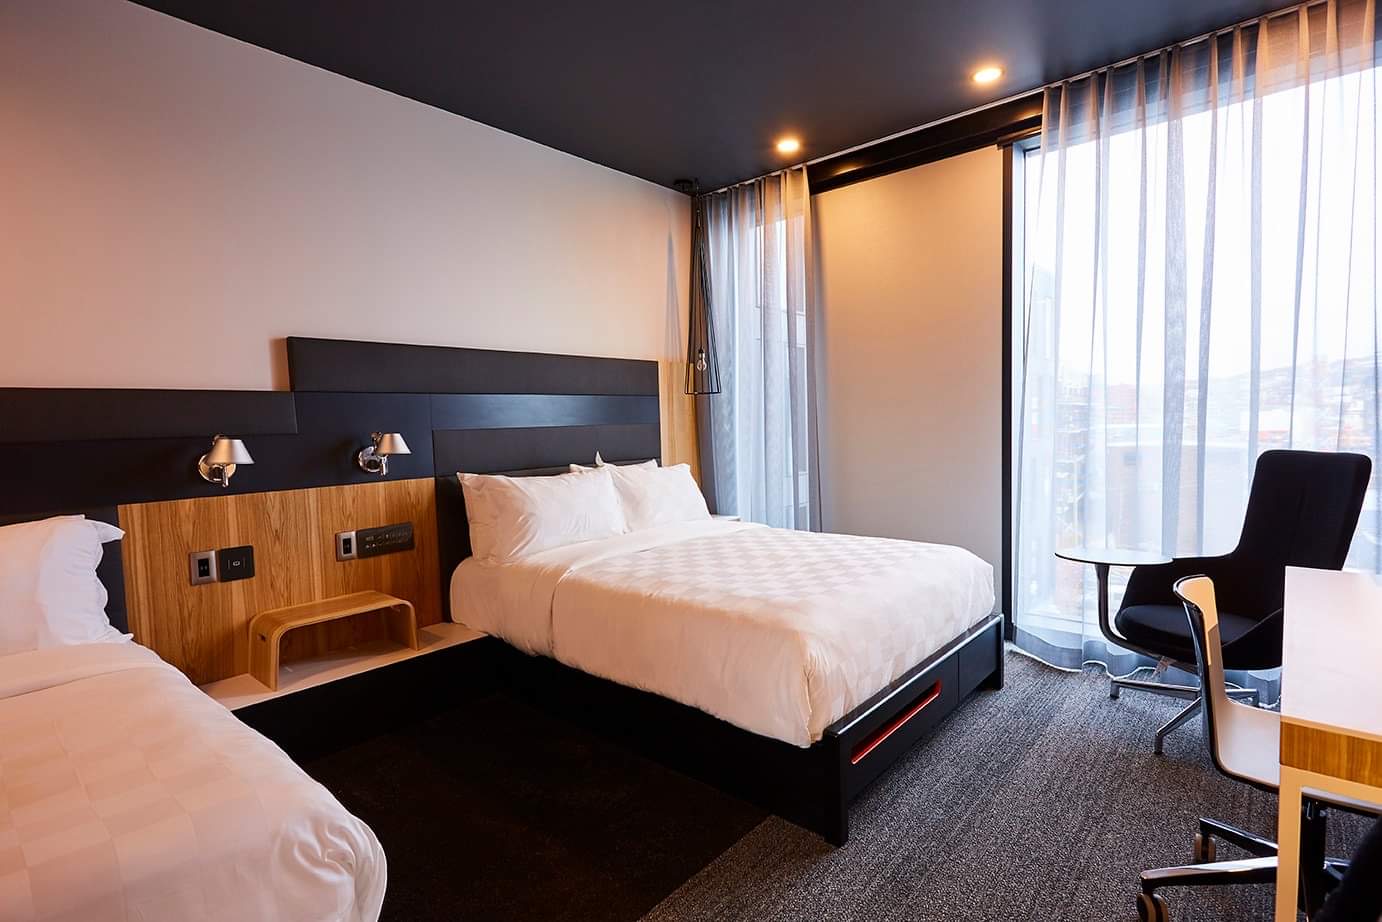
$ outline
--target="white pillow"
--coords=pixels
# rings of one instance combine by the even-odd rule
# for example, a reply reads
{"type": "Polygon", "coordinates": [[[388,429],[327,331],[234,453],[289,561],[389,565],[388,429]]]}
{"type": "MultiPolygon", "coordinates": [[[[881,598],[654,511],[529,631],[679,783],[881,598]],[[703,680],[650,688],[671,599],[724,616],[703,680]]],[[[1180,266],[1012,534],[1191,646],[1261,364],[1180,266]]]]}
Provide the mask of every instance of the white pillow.
{"type": "Polygon", "coordinates": [[[117,527],[80,516],[63,516],[0,527],[0,655],[73,644],[120,641],[129,639],[112,627],[104,610],[109,596],[95,573],[103,555],[102,543],[123,538],[123,532],[117,527]]]}
{"type": "Polygon", "coordinates": [[[591,467],[573,463],[569,465],[569,472],[589,471],[607,467],[617,476],[617,472],[622,469],[633,468],[651,468],[655,470],[658,466],[658,462],[652,459],[634,464],[609,464],[603,460],[598,451],[595,457],[595,466],[591,467]]]}
{"type": "MultiPolygon", "coordinates": [[[[710,516],[704,497],[690,472],[688,463],[662,468],[653,460],[631,465],[605,464],[597,453],[597,470],[611,471],[629,531],[635,531],[659,525],[689,521],[710,520],[710,516]]],[[[593,469],[572,464],[571,471],[588,471],[593,469]]]]}
{"type": "Polygon", "coordinates": [[[458,473],[465,499],[473,555],[482,560],[499,563],[560,546],[622,534],[628,531],[610,473],[604,468],[552,476],[514,477],[458,473]]]}

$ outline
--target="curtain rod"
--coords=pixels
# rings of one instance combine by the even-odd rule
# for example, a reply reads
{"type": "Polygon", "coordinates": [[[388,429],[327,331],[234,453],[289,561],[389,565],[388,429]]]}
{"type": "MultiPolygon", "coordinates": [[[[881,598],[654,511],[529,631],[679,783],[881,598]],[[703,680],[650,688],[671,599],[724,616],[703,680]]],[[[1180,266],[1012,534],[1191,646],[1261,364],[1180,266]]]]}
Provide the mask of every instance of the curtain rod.
{"type": "Polygon", "coordinates": [[[1330,0],[1307,0],[1287,7],[1155,49],[1069,77],[1056,81],[954,114],[884,136],[748,179],[724,186],[703,194],[712,195],[783,173],[791,169],[808,166],[884,143],[1035,95],[1055,86],[1084,79],[1104,71],[1115,69],[1176,48],[1188,47],[1250,25],[1297,13],[1302,9],[1326,4],[1330,0]]]}
{"type": "Polygon", "coordinates": [[[894,140],[901,137],[931,128],[1035,95],[1045,88],[1039,87],[1034,89],[1021,92],[916,126],[904,129],[889,135],[877,138],[843,149],[741,181],[730,184],[703,194],[709,195],[715,194],[745,185],[801,167],[807,167],[831,159],[894,140]]]}
{"type": "Polygon", "coordinates": [[[1173,43],[1145,52],[1047,84],[1039,89],[1043,90],[1085,79],[1097,74],[1123,67],[1154,56],[1179,48],[1185,48],[1232,33],[1239,29],[1286,16],[1297,14],[1304,9],[1327,4],[1331,0],[1306,0],[1287,7],[1255,17],[1181,41],[1173,43]]]}

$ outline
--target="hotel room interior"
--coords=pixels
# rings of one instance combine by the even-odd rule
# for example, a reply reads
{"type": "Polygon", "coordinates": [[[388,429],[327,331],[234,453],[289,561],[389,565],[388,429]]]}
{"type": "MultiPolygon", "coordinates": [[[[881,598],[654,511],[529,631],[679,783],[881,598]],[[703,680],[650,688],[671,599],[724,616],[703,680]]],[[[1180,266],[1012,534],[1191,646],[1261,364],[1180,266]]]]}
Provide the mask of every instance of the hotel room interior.
{"type": "Polygon", "coordinates": [[[632,920],[1382,920],[1382,287],[1382,94],[1375,0],[1188,0],[671,4],[617,0],[538,4],[359,0],[0,0],[0,922],[632,920]]]}

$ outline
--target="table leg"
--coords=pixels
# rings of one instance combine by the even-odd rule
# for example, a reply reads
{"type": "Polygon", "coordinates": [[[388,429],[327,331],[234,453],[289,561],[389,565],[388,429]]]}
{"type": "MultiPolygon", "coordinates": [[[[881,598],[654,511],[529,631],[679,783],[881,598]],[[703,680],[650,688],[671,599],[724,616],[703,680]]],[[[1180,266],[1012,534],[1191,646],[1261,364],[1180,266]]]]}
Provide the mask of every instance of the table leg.
{"type": "Polygon", "coordinates": [[[1101,627],[1106,635],[1111,631],[1109,616],[1109,581],[1110,565],[1105,563],[1095,563],[1095,568],[1098,590],[1098,614],[1101,627]]]}
{"type": "MultiPolygon", "coordinates": [[[[1114,636],[1112,632],[1109,616],[1109,604],[1108,589],[1110,566],[1105,563],[1094,563],[1097,583],[1097,609],[1100,628],[1105,638],[1111,641],[1114,636]]],[[[1119,699],[1121,687],[1110,669],[1108,673],[1110,681],[1109,690],[1110,699],[1119,699]]]]}
{"type": "Polygon", "coordinates": [[[1278,859],[1275,922],[1296,922],[1298,901],[1301,819],[1303,802],[1301,778],[1296,770],[1282,765],[1279,789],[1278,818],[1278,859]]]}

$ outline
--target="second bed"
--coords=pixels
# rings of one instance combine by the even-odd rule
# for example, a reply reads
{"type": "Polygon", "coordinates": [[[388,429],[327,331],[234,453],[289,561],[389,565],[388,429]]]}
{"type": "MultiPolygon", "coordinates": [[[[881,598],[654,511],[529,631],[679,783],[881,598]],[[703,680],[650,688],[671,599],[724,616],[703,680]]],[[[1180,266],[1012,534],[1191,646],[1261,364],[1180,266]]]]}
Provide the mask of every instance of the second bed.
{"type": "Polygon", "coordinates": [[[790,745],[828,775],[825,809],[804,822],[838,844],[847,838],[846,803],[873,777],[894,757],[978,684],[1001,682],[1001,621],[994,614],[993,570],[989,564],[959,547],[880,538],[795,531],[719,520],[669,524],[547,550],[500,564],[467,557],[455,570],[451,584],[452,618],[534,654],[627,688],[642,690],[714,716],[747,734],[790,745]]]}

